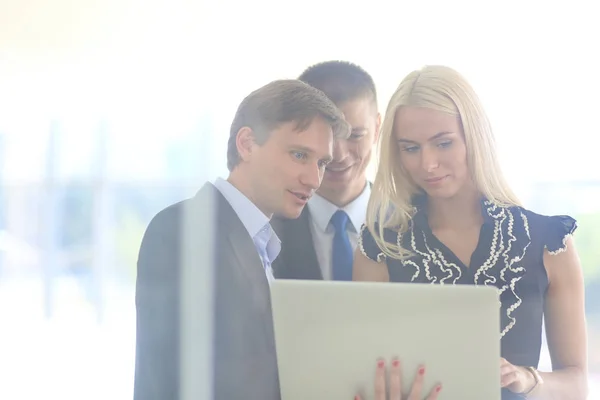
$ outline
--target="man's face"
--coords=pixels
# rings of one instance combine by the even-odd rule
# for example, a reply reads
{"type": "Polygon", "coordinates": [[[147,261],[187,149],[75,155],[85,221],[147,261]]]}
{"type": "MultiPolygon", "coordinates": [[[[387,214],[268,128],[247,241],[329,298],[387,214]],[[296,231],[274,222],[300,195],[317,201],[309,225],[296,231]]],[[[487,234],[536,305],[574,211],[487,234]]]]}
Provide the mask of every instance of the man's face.
{"type": "Polygon", "coordinates": [[[274,214],[289,218],[297,218],[309,199],[319,187],[323,178],[325,168],[332,158],[333,134],[331,126],[321,118],[315,118],[306,130],[300,131],[296,130],[296,123],[284,123],[271,132],[266,142],[261,145],[253,144],[252,151],[247,164],[250,169],[249,178],[252,182],[253,201],[268,217],[274,214]]]}
{"type": "Polygon", "coordinates": [[[351,135],[346,139],[335,139],[333,149],[333,160],[326,168],[323,181],[318,193],[330,201],[341,206],[351,201],[361,193],[366,183],[366,172],[371,156],[373,147],[379,136],[380,116],[372,99],[368,97],[364,97],[344,103],[339,107],[352,128],[351,135]]]}

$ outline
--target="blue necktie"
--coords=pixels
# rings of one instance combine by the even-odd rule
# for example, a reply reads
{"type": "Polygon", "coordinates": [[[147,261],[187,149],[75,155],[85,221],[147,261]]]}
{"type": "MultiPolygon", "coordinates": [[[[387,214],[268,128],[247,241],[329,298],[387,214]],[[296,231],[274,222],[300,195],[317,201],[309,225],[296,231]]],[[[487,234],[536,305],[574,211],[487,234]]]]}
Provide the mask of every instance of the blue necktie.
{"type": "Polygon", "coordinates": [[[349,218],[345,211],[339,209],[332,217],[330,222],[335,229],[335,233],[333,241],[333,254],[332,258],[333,270],[333,279],[337,281],[352,281],[353,252],[346,228],[349,218]]]}

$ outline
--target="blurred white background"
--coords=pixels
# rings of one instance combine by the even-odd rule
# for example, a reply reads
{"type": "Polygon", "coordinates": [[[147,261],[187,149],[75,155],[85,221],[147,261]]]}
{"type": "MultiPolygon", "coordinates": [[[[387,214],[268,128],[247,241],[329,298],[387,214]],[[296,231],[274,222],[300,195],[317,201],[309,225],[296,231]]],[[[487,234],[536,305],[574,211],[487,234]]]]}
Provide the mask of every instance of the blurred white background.
{"type": "MultiPolygon", "coordinates": [[[[0,382],[0,399],[132,399],[135,324],[134,294],[136,253],[147,222],[163,207],[193,193],[205,180],[226,175],[226,148],[229,126],[237,105],[248,92],[276,78],[293,78],[313,63],[333,59],[353,61],[371,73],[378,86],[382,113],[391,94],[407,72],[430,63],[446,64],[460,71],[475,86],[493,122],[505,171],[528,207],[544,213],[567,213],[579,218],[578,241],[586,276],[590,333],[590,370],[593,375],[591,399],[600,398],[600,295],[600,249],[600,168],[595,167],[598,156],[600,74],[598,8],[594,1],[545,2],[539,1],[456,1],[388,2],[380,0],[352,3],[337,1],[284,2],[271,0],[244,1],[128,0],[80,1],[0,0],[0,382]]],[[[549,357],[544,353],[543,368],[549,368],[549,357]]]]}

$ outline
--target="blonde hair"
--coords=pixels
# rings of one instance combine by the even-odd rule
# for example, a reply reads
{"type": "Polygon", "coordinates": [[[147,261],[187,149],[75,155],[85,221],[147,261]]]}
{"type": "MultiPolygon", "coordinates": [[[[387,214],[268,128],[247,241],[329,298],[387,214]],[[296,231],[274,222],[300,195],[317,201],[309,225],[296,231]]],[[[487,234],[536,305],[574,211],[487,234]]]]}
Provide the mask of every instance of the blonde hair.
{"type": "Polygon", "coordinates": [[[409,225],[415,211],[412,202],[414,196],[423,193],[421,189],[413,183],[399,161],[400,154],[394,134],[394,124],[398,108],[405,106],[429,108],[459,117],[465,138],[468,168],[478,191],[488,200],[500,206],[513,206],[521,204],[505,180],[498,162],[493,134],[489,122],[478,97],[467,81],[458,73],[449,67],[441,66],[427,66],[419,70],[413,71],[405,77],[391,97],[381,129],[380,152],[380,160],[367,211],[367,226],[382,252],[387,256],[401,260],[412,255],[409,250],[402,248],[400,239],[395,243],[386,242],[384,238],[384,229],[388,228],[398,231],[398,238],[409,229],[409,225]]]}

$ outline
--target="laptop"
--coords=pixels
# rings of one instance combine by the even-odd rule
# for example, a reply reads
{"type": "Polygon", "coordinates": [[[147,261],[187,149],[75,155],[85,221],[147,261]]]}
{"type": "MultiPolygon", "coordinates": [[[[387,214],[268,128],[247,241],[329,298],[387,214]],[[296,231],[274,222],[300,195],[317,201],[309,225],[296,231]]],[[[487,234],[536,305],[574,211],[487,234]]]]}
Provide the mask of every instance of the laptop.
{"type": "Polygon", "coordinates": [[[276,280],[271,283],[272,305],[282,400],[304,400],[309,399],[350,400],[358,393],[363,393],[366,400],[373,399],[374,374],[377,358],[398,356],[401,360],[403,389],[406,395],[420,365],[426,365],[424,390],[429,391],[438,381],[444,386],[437,399],[475,399],[500,400],[500,311],[499,293],[496,288],[470,285],[446,285],[288,280],[276,280]]]}

